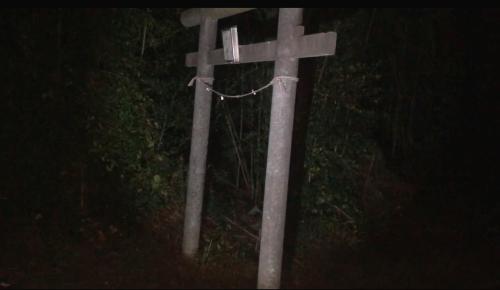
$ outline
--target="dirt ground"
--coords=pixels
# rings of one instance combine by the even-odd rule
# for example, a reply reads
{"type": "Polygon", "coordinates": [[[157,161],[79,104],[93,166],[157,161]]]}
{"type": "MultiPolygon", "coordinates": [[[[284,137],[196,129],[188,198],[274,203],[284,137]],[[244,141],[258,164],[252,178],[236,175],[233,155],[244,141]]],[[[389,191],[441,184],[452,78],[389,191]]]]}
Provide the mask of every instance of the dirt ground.
{"type": "MultiPolygon", "coordinates": [[[[182,222],[182,211],[174,208],[165,208],[156,215],[133,226],[103,218],[91,217],[82,218],[78,227],[66,222],[62,212],[49,217],[37,213],[28,218],[14,220],[3,215],[0,225],[0,288],[237,288],[256,288],[258,254],[254,253],[244,258],[209,251],[206,240],[201,250],[200,258],[195,261],[188,261],[181,256],[182,222]]],[[[496,288],[500,288],[500,248],[497,240],[489,238],[478,239],[467,235],[460,228],[460,218],[444,216],[439,220],[429,220],[415,213],[394,221],[392,225],[369,235],[363,243],[351,247],[331,242],[312,244],[300,258],[286,259],[283,272],[282,288],[496,288]],[[447,219],[454,221],[456,226],[451,226],[447,219]]],[[[253,243],[233,227],[227,234],[234,247],[243,243],[253,243]]],[[[211,231],[210,220],[204,220],[205,233],[211,231]]]]}

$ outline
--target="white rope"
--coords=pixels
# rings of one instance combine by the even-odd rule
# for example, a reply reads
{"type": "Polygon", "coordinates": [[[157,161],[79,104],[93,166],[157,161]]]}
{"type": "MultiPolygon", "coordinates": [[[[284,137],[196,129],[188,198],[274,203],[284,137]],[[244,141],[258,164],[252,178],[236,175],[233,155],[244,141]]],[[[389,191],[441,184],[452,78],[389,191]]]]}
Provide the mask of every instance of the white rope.
{"type": "Polygon", "coordinates": [[[255,95],[259,92],[278,82],[285,88],[286,88],[285,84],[282,80],[288,80],[298,82],[299,78],[288,76],[277,76],[272,79],[269,83],[260,88],[256,90],[252,90],[248,93],[236,95],[228,95],[217,91],[212,89],[212,84],[214,79],[212,78],[200,77],[196,76],[189,82],[188,86],[192,86],[195,80],[199,80],[207,86],[206,90],[214,93],[220,97],[222,101],[224,97],[229,98],[240,98],[251,95],[255,95]],[[209,80],[210,84],[206,82],[204,82],[209,80]]]}
{"type": "Polygon", "coordinates": [[[215,78],[209,77],[204,77],[196,76],[192,78],[188,84],[189,87],[191,87],[194,83],[196,80],[200,80],[202,82],[206,85],[209,86],[213,83],[214,79],[215,78]],[[206,82],[210,83],[210,85],[206,83],[206,82]]]}

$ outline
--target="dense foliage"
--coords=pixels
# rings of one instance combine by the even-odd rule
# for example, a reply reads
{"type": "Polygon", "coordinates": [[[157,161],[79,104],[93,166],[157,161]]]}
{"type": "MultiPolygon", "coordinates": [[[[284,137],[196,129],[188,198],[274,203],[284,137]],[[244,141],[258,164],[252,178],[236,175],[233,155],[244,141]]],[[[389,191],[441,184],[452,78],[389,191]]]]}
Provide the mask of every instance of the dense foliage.
{"type": "MultiPolygon", "coordinates": [[[[2,107],[9,109],[2,116],[3,163],[7,164],[7,158],[15,158],[17,162],[6,165],[4,178],[23,182],[1,182],[22,187],[3,190],[24,192],[11,196],[24,204],[27,212],[41,210],[48,203],[77,211],[84,199],[89,207],[102,212],[123,208],[135,215],[149,212],[174,200],[183,201],[189,149],[193,100],[193,91],[186,86],[195,71],[184,67],[184,54],[196,50],[198,30],[194,28],[186,29],[179,22],[181,9],[49,10],[2,11],[3,39],[13,45],[0,48],[0,52],[6,61],[2,74],[5,83],[2,107]]],[[[350,242],[358,241],[365,225],[376,224],[397,214],[414,199],[417,185],[448,173],[447,163],[451,157],[444,148],[454,137],[452,121],[458,113],[458,96],[464,77],[463,51],[445,43],[461,44],[455,24],[457,16],[455,10],[413,9],[343,9],[319,11],[311,10],[321,16],[320,31],[336,31],[338,35],[337,54],[333,57],[318,59],[314,76],[314,90],[308,123],[304,184],[301,189],[301,234],[308,238],[320,235],[341,234],[350,242]]],[[[235,217],[262,206],[271,96],[271,89],[241,100],[214,100],[210,138],[207,184],[207,213],[217,218],[235,217]]],[[[215,89],[231,94],[245,92],[264,86],[272,77],[272,63],[217,67],[215,89]]],[[[261,9],[238,18],[220,21],[221,27],[239,24],[240,42],[246,44],[275,38],[277,9],[261,9]]]]}

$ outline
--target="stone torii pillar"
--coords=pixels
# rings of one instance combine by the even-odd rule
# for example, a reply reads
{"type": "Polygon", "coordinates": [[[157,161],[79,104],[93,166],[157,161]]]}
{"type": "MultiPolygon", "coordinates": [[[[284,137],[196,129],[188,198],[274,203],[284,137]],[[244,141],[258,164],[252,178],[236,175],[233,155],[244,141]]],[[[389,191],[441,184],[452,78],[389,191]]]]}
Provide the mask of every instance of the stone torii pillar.
{"type": "MultiPolygon", "coordinates": [[[[288,184],[294,113],[296,82],[299,58],[333,55],[335,51],[337,33],[333,32],[304,35],[304,27],[300,25],[302,21],[303,8],[280,8],[279,14],[277,40],[239,46],[240,63],[267,61],[275,61],[274,79],[280,82],[273,82],[273,88],[264,198],[258,277],[257,287],[262,288],[276,288],[280,287],[288,184]]],[[[213,66],[226,64],[223,49],[215,49],[215,44],[218,19],[249,11],[255,8],[194,8],[181,13],[181,21],[185,27],[200,25],[199,48],[197,53],[186,54],[186,66],[197,68],[194,112],[188,180],[183,242],[183,253],[189,257],[194,257],[198,251],[205,175],[211,104],[211,93],[206,85],[213,80],[213,66]]]]}
{"type": "MultiPolygon", "coordinates": [[[[199,244],[199,240],[203,199],[209,131],[211,108],[211,92],[207,91],[203,82],[197,80],[196,85],[194,107],[192,132],[188,179],[186,201],[183,242],[183,253],[189,257],[193,257],[197,252],[199,244]]],[[[210,51],[215,48],[217,32],[217,20],[204,16],[199,18],[200,27],[197,66],[197,76],[209,79],[213,79],[213,65],[208,64],[208,55],[210,51]]]]}
{"type": "MultiPolygon", "coordinates": [[[[290,160],[293,126],[296,89],[296,82],[284,78],[285,85],[273,85],[270,126],[266,171],[261,237],[258,277],[258,288],[277,288],[280,284],[285,223],[290,160]]],[[[293,56],[293,48],[296,43],[296,29],[302,22],[303,9],[280,9],[278,24],[276,54],[274,76],[284,76],[296,78],[298,71],[298,59],[293,56]]]]}

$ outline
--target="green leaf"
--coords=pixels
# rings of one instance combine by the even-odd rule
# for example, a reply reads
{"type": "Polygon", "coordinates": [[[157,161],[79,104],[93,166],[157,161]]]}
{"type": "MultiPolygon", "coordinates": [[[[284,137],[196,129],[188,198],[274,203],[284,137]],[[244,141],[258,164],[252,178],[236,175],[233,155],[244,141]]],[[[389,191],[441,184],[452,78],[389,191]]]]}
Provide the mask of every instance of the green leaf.
{"type": "Polygon", "coordinates": [[[161,184],[161,177],[159,175],[155,175],[153,176],[152,185],[152,189],[155,190],[159,189],[159,188],[161,184]]]}

